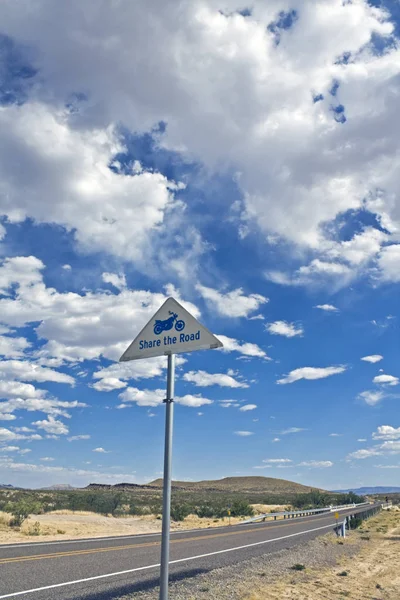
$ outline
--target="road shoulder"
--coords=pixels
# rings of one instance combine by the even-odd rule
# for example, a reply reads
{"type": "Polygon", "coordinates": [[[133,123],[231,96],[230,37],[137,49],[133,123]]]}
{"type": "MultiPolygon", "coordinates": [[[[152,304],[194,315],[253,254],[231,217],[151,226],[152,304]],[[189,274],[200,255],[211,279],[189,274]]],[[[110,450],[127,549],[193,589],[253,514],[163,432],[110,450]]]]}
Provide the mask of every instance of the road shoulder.
{"type": "MultiPolygon", "coordinates": [[[[172,582],[170,595],[176,600],[264,600],[303,600],[308,597],[317,600],[336,600],[348,597],[354,600],[373,598],[380,600],[398,600],[398,592],[400,585],[400,512],[392,511],[377,516],[364,523],[361,529],[350,533],[344,542],[333,534],[329,534],[285,550],[280,551],[242,562],[237,565],[221,568],[178,582],[172,582]],[[296,564],[306,566],[304,570],[298,571],[291,569],[296,564]]],[[[158,589],[124,596],[122,600],[158,600],[158,589]]]]}

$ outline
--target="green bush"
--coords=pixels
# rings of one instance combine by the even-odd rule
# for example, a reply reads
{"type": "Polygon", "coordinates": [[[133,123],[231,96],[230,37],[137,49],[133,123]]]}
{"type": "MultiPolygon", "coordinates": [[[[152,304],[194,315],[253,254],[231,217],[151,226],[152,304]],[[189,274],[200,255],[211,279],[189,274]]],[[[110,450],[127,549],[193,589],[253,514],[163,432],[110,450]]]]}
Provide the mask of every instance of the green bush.
{"type": "Polygon", "coordinates": [[[231,515],[236,517],[243,516],[254,516],[254,511],[251,505],[246,500],[242,499],[237,499],[233,501],[231,508],[231,515]]]}
{"type": "Polygon", "coordinates": [[[10,522],[10,526],[15,527],[21,527],[22,523],[28,518],[30,514],[39,514],[41,510],[40,504],[36,502],[31,502],[26,500],[22,500],[18,502],[11,506],[9,511],[13,517],[10,522]]]}
{"type": "Polygon", "coordinates": [[[305,570],[305,568],[306,568],[304,564],[296,563],[291,568],[292,570],[299,571],[305,570]]]}
{"type": "Polygon", "coordinates": [[[354,516],[351,520],[350,518],[350,529],[356,529],[359,527],[360,527],[363,522],[362,518],[358,516],[354,516]]]}
{"type": "Polygon", "coordinates": [[[195,509],[195,513],[198,517],[203,518],[212,518],[217,515],[216,514],[216,508],[208,505],[203,505],[201,506],[200,506],[195,509]]]}
{"type": "Polygon", "coordinates": [[[172,520],[177,521],[182,521],[192,512],[190,506],[186,504],[176,504],[171,506],[171,516],[172,520]]]}

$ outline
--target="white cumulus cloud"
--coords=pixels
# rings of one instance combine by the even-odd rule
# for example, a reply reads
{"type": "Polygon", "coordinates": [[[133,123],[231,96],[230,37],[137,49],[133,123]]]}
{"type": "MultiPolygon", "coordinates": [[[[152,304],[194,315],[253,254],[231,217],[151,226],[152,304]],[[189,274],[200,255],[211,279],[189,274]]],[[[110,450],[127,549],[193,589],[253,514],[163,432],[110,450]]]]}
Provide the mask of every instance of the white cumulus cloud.
{"type": "Polygon", "coordinates": [[[383,358],[383,356],[382,355],[374,354],[375,355],[370,355],[362,357],[361,360],[367,362],[374,364],[375,363],[380,362],[383,358]]]}
{"type": "Polygon", "coordinates": [[[274,335],[278,335],[290,338],[298,336],[303,336],[304,330],[302,326],[296,326],[295,324],[284,321],[275,321],[277,322],[270,323],[266,325],[266,330],[270,333],[274,335]]]}
{"type": "Polygon", "coordinates": [[[378,426],[377,431],[372,434],[373,439],[391,440],[395,440],[400,439],[400,427],[396,428],[388,425],[384,425],[382,426],[378,426]]]}
{"type": "Polygon", "coordinates": [[[47,420],[36,421],[32,423],[34,425],[38,428],[43,430],[50,434],[59,435],[63,435],[68,434],[69,430],[67,426],[63,422],[56,420],[53,416],[49,415],[47,420]]]}
{"type": "Polygon", "coordinates": [[[391,375],[386,374],[382,374],[374,377],[373,382],[374,383],[392,386],[395,386],[399,384],[399,378],[391,375]]]}
{"type": "MultiPolygon", "coordinates": [[[[122,403],[119,406],[119,408],[126,408],[131,403],[135,403],[139,406],[144,406],[155,407],[161,405],[166,395],[166,391],[161,389],[151,390],[128,387],[125,391],[118,395],[122,403]]],[[[187,394],[183,396],[178,396],[174,398],[174,401],[179,404],[190,407],[200,407],[206,405],[212,404],[213,400],[204,397],[199,394],[196,395],[187,394]]]]}
{"type": "Polygon", "coordinates": [[[197,284],[196,289],[210,304],[221,316],[228,317],[248,317],[250,313],[258,310],[260,306],[268,302],[269,299],[259,294],[251,294],[246,296],[241,288],[225,293],[220,292],[217,290],[197,284]]]}
{"type": "Polygon", "coordinates": [[[256,344],[237,340],[224,335],[219,335],[218,333],[217,338],[223,343],[223,347],[220,350],[223,352],[238,352],[241,356],[246,357],[255,357],[262,358],[266,360],[271,360],[268,356],[266,352],[263,350],[256,344]]]}
{"type": "Polygon", "coordinates": [[[222,387],[239,388],[247,388],[250,386],[246,383],[238,380],[228,374],[218,373],[210,373],[200,370],[198,371],[190,371],[184,374],[183,379],[194,384],[199,387],[207,387],[217,385],[222,387]]]}
{"type": "Polygon", "coordinates": [[[255,410],[256,408],[257,410],[257,405],[255,404],[248,404],[241,406],[239,410],[242,412],[246,412],[255,410]]]}

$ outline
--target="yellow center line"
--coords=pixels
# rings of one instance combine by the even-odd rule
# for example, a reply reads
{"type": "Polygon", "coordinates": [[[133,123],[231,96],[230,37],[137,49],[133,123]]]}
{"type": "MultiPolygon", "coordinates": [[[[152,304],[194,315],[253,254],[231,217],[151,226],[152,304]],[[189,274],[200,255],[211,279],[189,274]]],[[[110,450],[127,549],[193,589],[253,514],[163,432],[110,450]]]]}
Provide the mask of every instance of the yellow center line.
{"type": "MultiPolygon", "coordinates": [[[[155,546],[159,546],[161,542],[157,541],[138,544],[133,544],[106,548],[102,548],[61,552],[54,553],[15,557],[0,559],[0,565],[5,564],[29,561],[57,558],[73,556],[77,556],[100,553],[121,551],[134,548],[137,549],[155,546]]],[[[240,535],[250,530],[240,530],[238,531],[232,531],[207,535],[196,536],[180,539],[172,539],[170,543],[175,544],[212,539],[231,536],[240,535]]],[[[253,532],[268,530],[290,526],[297,520],[294,519],[289,522],[278,525],[272,525],[261,527],[257,527],[253,532]]],[[[309,523],[312,519],[302,520],[301,523],[309,523]]]]}

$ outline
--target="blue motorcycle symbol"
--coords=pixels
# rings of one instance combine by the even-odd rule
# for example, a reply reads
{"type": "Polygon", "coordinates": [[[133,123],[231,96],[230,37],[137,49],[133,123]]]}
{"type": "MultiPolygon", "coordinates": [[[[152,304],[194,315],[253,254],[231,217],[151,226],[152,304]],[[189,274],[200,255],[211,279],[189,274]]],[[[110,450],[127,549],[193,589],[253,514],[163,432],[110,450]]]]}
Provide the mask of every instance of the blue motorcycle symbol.
{"type": "Polygon", "coordinates": [[[158,335],[165,331],[171,330],[175,326],[176,331],[181,332],[185,327],[185,323],[183,320],[179,320],[177,314],[169,310],[170,317],[165,320],[156,320],[154,326],[154,335],[158,335]]]}

